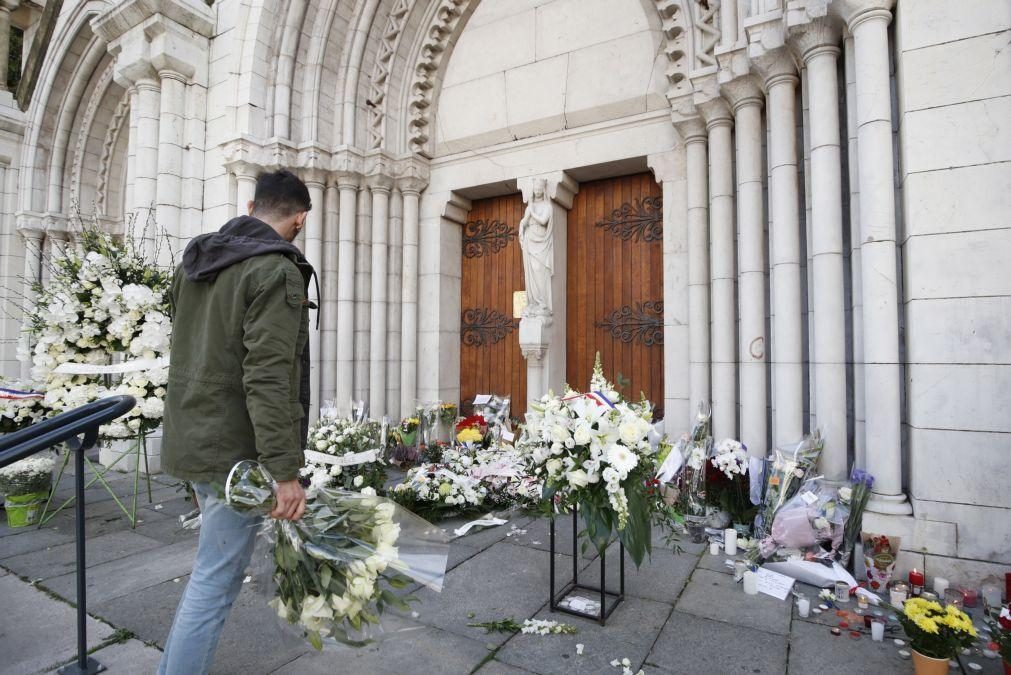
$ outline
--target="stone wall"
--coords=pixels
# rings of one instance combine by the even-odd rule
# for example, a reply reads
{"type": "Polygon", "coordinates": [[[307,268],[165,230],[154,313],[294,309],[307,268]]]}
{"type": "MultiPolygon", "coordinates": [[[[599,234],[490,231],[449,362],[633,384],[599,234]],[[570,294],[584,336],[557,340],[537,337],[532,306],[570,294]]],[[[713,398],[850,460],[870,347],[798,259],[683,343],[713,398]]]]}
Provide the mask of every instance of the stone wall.
{"type": "Polygon", "coordinates": [[[906,355],[906,388],[910,493],[917,519],[955,523],[957,546],[941,555],[926,555],[927,572],[960,579],[962,569],[981,577],[984,571],[1011,564],[1011,417],[1007,408],[1011,393],[1011,273],[1008,269],[1011,235],[1007,214],[1011,205],[1011,5],[980,0],[953,3],[942,0],[924,0],[911,4],[899,3],[895,24],[903,224],[902,245],[906,355]]]}

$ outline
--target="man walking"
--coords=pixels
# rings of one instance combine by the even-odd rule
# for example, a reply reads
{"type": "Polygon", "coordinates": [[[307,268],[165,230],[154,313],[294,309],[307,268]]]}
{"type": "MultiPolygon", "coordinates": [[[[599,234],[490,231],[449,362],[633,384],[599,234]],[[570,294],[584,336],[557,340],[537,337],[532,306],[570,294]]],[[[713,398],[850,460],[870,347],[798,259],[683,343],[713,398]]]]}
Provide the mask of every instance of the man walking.
{"type": "Polygon", "coordinates": [[[248,204],[249,215],[231,219],[219,232],[195,237],[186,248],[172,285],[173,331],[162,452],[162,465],[169,474],[192,482],[202,515],[198,548],[192,572],[167,639],[159,673],[166,675],[192,675],[209,672],[223,625],[242,583],[260,521],[258,517],[233,511],[224,504],[221,493],[228,471],[241,459],[259,460],[278,482],[273,518],[298,520],[305,510],[305,495],[297,480],[307,428],[308,400],[308,284],[314,272],[300,251],[290,243],[304,227],[311,202],[307,187],[291,172],[280,171],[259,176],[253,201],[248,204]]]}

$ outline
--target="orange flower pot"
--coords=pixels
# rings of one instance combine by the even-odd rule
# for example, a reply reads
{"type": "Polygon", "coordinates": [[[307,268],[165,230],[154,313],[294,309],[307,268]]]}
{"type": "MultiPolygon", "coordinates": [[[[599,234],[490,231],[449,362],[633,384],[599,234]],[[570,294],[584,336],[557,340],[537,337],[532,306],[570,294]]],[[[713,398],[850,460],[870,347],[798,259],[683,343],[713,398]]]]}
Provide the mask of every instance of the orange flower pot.
{"type": "Polygon", "coordinates": [[[928,657],[913,649],[912,654],[914,666],[914,671],[916,675],[947,675],[949,669],[948,664],[949,659],[928,657]]]}

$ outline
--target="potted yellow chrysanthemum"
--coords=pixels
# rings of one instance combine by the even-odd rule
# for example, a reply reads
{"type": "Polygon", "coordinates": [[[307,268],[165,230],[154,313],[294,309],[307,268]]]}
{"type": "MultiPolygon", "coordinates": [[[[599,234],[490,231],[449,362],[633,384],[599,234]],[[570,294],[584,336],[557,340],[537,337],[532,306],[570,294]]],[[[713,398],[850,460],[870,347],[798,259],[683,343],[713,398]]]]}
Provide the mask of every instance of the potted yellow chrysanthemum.
{"type": "Polygon", "coordinates": [[[943,607],[940,603],[919,598],[913,598],[906,601],[899,615],[899,620],[909,638],[913,652],[914,667],[916,675],[945,675],[948,671],[948,661],[956,656],[960,649],[971,647],[976,640],[977,634],[971,621],[965,613],[953,605],[943,607]]]}

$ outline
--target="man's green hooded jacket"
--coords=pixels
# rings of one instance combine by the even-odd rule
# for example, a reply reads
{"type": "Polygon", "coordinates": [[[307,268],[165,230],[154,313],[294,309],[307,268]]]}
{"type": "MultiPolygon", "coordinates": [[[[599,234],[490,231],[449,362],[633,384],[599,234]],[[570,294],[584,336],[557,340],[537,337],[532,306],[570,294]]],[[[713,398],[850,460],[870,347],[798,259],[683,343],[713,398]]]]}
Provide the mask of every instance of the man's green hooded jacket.
{"type": "Polygon", "coordinates": [[[201,482],[223,482],[234,463],[244,459],[260,460],[277,480],[294,480],[302,463],[308,416],[308,284],[314,272],[300,251],[258,218],[243,216],[231,220],[218,232],[197,237],[188,244],[172,285],[173,328],[162,446],[162,468],[180,479],[201,482]]]}

